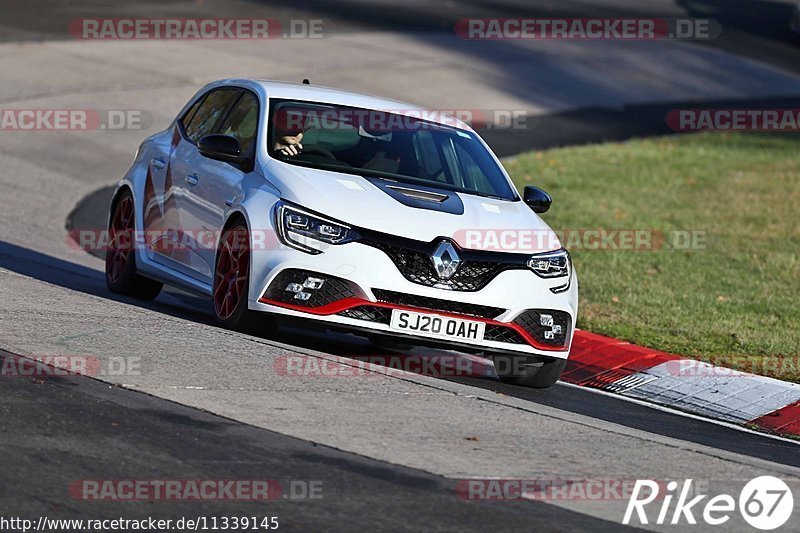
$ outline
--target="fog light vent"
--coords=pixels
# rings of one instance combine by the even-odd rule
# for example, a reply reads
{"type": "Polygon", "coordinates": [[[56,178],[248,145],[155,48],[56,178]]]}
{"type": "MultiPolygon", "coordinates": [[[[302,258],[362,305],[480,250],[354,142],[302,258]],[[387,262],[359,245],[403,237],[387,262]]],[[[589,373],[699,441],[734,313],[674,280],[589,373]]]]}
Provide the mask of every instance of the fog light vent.
{"type": "Polygon", "coordinates": [[[260,300],[267,300],[305,307],[320,307],[346,298],[363,297],[363,293],[350,281],[316,272],[299,269],[287,269],[280,272],[270,284],[260,300]]]}
{"type": "Polygon", "coordinates": [[[571,318],[569,314],[565,312],[556,310],[537,310],[534,309],[523,312],[513,321],[521,326],[538,342],[553,346],[565,346],[569,338],[571,323],[571,318]]]}

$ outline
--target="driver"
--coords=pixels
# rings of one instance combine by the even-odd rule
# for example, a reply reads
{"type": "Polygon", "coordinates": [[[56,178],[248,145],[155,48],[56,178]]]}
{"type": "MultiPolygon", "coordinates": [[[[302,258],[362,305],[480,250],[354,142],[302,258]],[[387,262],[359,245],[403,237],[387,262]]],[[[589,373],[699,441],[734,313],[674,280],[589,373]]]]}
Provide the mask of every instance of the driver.
{"type": "Polygon", "coordinates": [[[275,144],[274,150],[278,151],[285,156],[294,156],[299,154],[303,148],[301,141],[303,137],[303,133],[302,131],[295,135],[284,135],[277,140],[275,144]]]}

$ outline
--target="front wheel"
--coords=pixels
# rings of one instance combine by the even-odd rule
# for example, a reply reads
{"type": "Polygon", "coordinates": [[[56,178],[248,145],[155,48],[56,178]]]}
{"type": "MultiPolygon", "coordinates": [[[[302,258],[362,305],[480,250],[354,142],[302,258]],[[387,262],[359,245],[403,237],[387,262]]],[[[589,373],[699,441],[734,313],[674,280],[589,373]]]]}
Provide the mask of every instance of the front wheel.
{"type": "Polygon", "coordinates": [[[547,388],[555,384],[560,377],[566,365],[566,359],[547,359],[543,360],[522,356],[497,356],[493,358],[495,365],[495,369],[501,381],[509,384],[534,388],[547,388]]]}
{"type": "Polygon", "coordinates": [[[272,329],[272,321],[248,309],[248,301],[250,274],[250,256],[249,231],[244,221],[234,223],[224,231],[217,253],[212,296],[215,315],[219,324],[226,328],[247,333],[260,334],[272,329]]]}

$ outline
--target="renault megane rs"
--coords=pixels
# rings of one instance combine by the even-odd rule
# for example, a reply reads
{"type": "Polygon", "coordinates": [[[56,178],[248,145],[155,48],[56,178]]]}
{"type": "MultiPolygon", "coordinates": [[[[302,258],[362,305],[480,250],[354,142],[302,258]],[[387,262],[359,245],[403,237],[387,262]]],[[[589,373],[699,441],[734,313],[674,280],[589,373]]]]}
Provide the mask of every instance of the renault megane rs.
{"type": "Polygon", "coordinates": [[[544,191],[528,185],[521,198],[498,159],[473,129],[448,115],[389,100],[310,85],[231,78],[213,83],[196,93],[167,129],[143,141],[128,172],[118,185],[110,207],[106,277],[109,290],[146,299],[155,298],[165,283],[209,297],[219,324],[234,329],[256,331],[275,315],[310,319],[326,327],[365,333],[372,338],[400,337],[415,344],[432,344],[493,357],[501,379],[528,386],[548,387],[558,379],[568,357],[578,307],[578,283],[569,255],[538,214],[548,210],[551,200],[544,191]]]}

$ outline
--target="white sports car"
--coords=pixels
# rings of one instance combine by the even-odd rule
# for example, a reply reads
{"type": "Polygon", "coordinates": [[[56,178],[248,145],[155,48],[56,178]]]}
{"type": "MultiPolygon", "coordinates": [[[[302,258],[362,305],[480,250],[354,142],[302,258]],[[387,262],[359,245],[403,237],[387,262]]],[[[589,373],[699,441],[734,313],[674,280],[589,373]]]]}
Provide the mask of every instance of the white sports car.
{"type": "Polygon", "coordinates": [[[528,185],[521,199],[496,156],[472,128],[450,116],[394,101],[310,85],[231,78],[206,85],[186,105],[168,129],[144,140],[131,167],[119,184],[110,206],[106,275],[109,290],[146,299],[156,298],[164,282],[211,298],[218,321],[225,327],[250,331],[268,327],[275,315],[306,318],[329,328],[361,332],[372,338],[400,337],[413,344],[432,344],[494,358],[501,379],[526,386],[548,387],[558,380],[568,357],[578,306],[578,282],[568,254],[538,215],[549,208],[551,199],[544,191],[528,185]]]}

